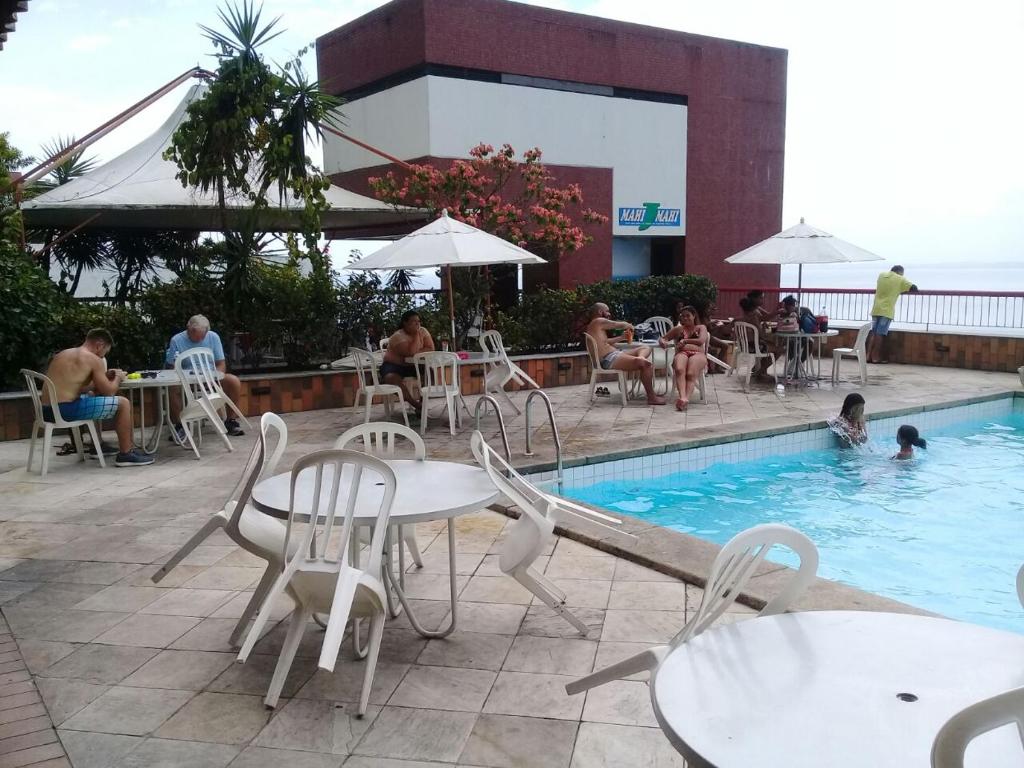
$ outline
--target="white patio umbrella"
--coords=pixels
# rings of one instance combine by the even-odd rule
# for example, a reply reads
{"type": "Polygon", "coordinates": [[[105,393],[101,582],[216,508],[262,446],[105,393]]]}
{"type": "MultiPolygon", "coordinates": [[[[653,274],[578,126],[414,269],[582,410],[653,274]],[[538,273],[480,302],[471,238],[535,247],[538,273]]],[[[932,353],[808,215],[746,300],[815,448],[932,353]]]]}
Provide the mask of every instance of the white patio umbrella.
{"type": "Polygon", "coordinates": [[[445,210],[442,215],[434,221],[369,256],[351,264],[346,268],[356,270],[377,270],[418,269],[430,267],[446,267],[452,344],[455,340],[454,305],[451,278],[451,268],[461,266],[490,266],[502,264],[544,264],[543,259],[509,242],[455,219],[449,218],[445,210]]]}
{"type": "Polygon", "coordinates": [[[835,237],[829,233],[807,225],[802,217],[800,223],[725,259],[730,264],[798,264],[798,301],[802,286],[802,265],[810,264],[874,261],[884,259],[882,257],[835,237]]]}

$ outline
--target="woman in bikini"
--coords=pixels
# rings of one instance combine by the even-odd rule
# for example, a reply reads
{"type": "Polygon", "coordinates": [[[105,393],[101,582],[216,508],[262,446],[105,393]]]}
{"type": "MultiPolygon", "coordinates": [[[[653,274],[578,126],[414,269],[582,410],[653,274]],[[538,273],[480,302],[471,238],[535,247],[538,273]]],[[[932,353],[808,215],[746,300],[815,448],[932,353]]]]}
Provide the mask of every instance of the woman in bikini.
{"type": "Polygon", "coordinates": [[[707,368],[707,358],[705,352],[708,341],[708,332],[705,326],[698,323],[698,313],[691,305],[680,309],[678,324],[667,332],[659,341],[661,348],[667,348],[671,343],[676,348],[672,364],[677,392],[676,408],[681,411],[686,409],[693,391],[701,374],[707,368]]]}

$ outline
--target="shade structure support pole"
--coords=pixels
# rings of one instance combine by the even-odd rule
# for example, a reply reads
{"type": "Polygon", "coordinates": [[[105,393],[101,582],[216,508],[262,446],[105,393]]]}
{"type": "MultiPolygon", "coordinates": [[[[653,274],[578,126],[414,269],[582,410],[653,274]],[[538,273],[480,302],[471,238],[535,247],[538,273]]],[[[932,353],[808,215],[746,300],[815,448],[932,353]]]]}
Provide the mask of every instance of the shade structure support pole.
{"type": "Polygon", "coordinates": [[[412,167],[410,164],[371,145],[348,135],[328,125],[323,125],[323,130],[339,137],[387,160],[407,170],[412,167]]]}
{"type": "Polygon", "coordinates": [[[452,266],[446,267],[446,277],[451,329],[451,348],[453,352],[456,347],[455,322],[455,315],[453,291],[452,280],[452,266]]]}
{"type": "Polygon", "coordinates": [[[70,145],[61,152],[47,159],[25,173],[14,178],[14,186],[21,186],[41,178],[76,152],[84,149],[142,111],[182,83],[193,77],[204,78],[214,77],[211,73],[198,67],[193,67],[172,80],[70,145]]]}

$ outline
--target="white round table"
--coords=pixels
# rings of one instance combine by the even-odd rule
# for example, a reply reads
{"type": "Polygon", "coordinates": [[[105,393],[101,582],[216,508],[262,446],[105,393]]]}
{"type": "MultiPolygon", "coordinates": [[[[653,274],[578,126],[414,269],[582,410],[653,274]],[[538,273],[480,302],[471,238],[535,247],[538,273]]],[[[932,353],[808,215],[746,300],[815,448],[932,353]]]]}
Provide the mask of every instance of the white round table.
{"type": "MultiPolygon", "coordinates": [[[[443,519],[451,520],[457,516],[478,511],[498,501],[502,497],[484,469],[471,465],[443,461],[387,460],[387,464],[394,470],[398,482],[388,525],[404,525],[443,519]]],[[[444,637],[455,629],[457,617],[456,547],[453,523],[448,523],[451,613],[449,625],[434,631],[424,629],[411,609],[402,588],[402,577],[397,578],[390,572],[392,557],[385,556],[385,579],[396,594],[414,629],[425,637],[444,637]]],[[[288,519],[291,472],[276,475],[259,482],[252,490],[252,503],[257,510],[277,518],[288,519]]],[[[370,472],[363,472],[353,517],[358,525],[371,525],[376,522],[383,491],[382,483],[370,472]]],[[[309,510],[313,502],[314,471],[309,470],[300,475],[296,489],[296,508],[309,510]]],[[[319,515],[328,515],[329,493],[332,470],[325,467],[319,515]]],[[[298,522],[309,522],[309,512],[295,515],[298,522]]]]}
{"type": "MultiPolygon", "coordinates": [[[[182,386],[177,374],[174,370],[158,370],[155,377],[135,379],[125,379],[118,388],[127,392],[130,402],[136,392],[139,396],[139,421],[136,427],[138,447],[151,456],[158,451],[165,422],[173,436],[173,426],[170,422],[170,389],[182,386]],[[156,389],[156,401],[157,412],[155,422],[151,430],[151,437],[147,440],[146,433],[145,389],[156,389]]],[[[216,371],[217,380],[223,379],[224,374],[216,371]]]]}
{"type": "MultiPolygon", "coordinates": [[[[951,620],[903,614],[848,611],[812,611],[752,619],[712,629],[671,651],[651,680],[651,699],[661,728],[690,765],[723,768],[885,768],[928,767],[933,740],[944,722],[964,707],[1005,690],[1024,686],[1024,636],[951,620]]],[[[968,766],[995,768],[1024,765],[1016,729],[1002,729],[978,738],[967,751],[968,766]]]]}

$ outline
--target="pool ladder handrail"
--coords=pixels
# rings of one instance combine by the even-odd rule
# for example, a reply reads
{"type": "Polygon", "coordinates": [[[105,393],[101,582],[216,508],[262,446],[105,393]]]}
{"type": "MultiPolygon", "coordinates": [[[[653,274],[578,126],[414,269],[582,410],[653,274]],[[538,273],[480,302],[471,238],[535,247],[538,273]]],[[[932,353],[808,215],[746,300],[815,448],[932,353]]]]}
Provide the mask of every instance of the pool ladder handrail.
{"type": "Polygon", "coordinates": [[[542,390],[536,389],[531,391],[526,400],[524,408],[525,414],[525,456],[534,456],[531,447],[531,436],[530,421],[531,405],[534,398],[539,396],[544,402],[552,432],[556,455],[556,484],[560,493],[563,486],[563,468],[561,443],[549,396],[542,390]]]}
{"type": "MultiPolygon", "coordinates": [[[[543,390],[536,389],[531,391],[527,397],[524,409],[525,413],[526,442],[524,456],[534,456],[531,446],[530,415],[532,402],[535,397],[539,397],[544,401],[552,432],[556,455],[556,465],[557,471],[556,482],[560,492],[563,488],[563,471],[562,448],[556,422],[554,418],[552,406],[549,398],[543,390]]],[[[489,403],[493,408],[498,420],[499,428],[507,460],[511,466],[512,457],[502,412],[498,402],[491,394],[482,394],[477,402],[474,411],[475,429],[479,431],[482,412],[486,410],[485,406],[489,403]]]]}

